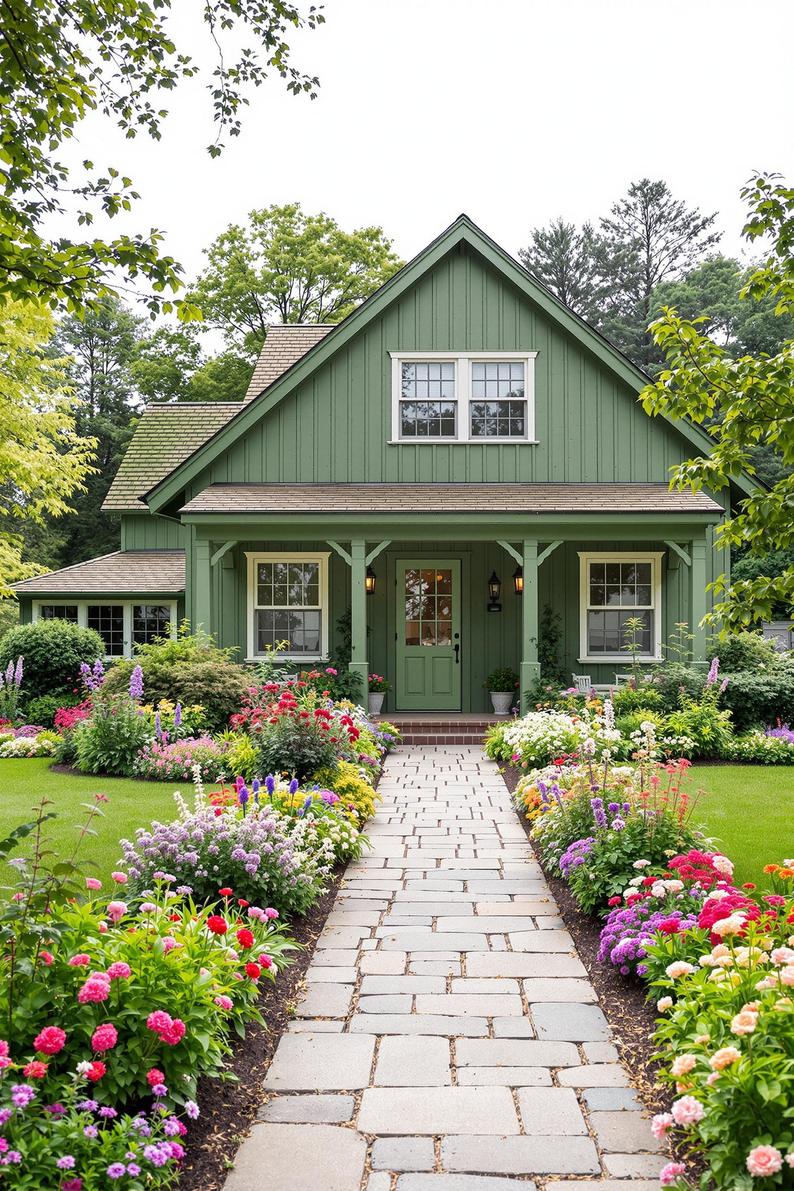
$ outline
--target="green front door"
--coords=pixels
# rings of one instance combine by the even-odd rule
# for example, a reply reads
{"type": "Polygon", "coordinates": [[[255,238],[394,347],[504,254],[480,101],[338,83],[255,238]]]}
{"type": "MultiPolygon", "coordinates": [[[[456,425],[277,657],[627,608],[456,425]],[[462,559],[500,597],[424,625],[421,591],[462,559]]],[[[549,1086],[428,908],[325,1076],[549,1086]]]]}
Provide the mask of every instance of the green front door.
{"type": "Polygon", "coordinates": [[[460,561],[455,559],[426,560],[398,560],[397,569],[397,651],[396,706],[398,710],[461,710],[461,612],[460,561]]]}

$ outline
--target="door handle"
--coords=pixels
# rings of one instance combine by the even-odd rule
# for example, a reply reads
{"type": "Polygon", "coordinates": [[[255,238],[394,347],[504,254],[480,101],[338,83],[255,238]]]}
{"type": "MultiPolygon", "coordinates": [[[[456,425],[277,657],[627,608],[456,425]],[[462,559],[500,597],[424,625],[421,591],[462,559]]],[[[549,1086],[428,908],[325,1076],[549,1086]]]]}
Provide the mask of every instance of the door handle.
{"type": "Polygon", "coordinates": [[[455,642],[454,648],[456,665],[460,663],[460,644],[455,642]]]}

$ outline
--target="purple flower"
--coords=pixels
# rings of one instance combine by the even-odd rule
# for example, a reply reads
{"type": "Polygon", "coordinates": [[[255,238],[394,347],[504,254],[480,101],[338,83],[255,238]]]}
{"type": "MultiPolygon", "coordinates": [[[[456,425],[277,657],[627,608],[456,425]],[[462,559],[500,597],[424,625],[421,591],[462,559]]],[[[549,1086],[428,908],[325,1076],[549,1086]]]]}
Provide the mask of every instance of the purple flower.
{"type": "Polygon", "coordinates": [[[789,743],[794,744],[794,731],[787,722],[774,728],[767,728],[765,736],[783,739],[789,743]]]}
{"type": "Polygon", "coordinates": [[[559,860],[559,866],[563,876],[567,877],[570,870],[583,864],[586,856],[591,852],[596,841],[594,837],[589,837],[575,841],[564,853],[559,860]]]}
{"type": "Polygon", "coordinates": [[[124,1177],[127,1169],[123,1163],[115,1162],[108,1166],[106,1172],[108,1177],[112,1179],[118,1179],[124,1177]]]}
{"type": "Polygon", "coordinates": [[[611,829],[615,831],[620,831],[624,829],[626,824],[623,818],[616,816],[611,823],[611,829]]]}
{"type": "Polygon", "coordinates": [[[94,1125],[86,1125],[83,1130],[84,1136],[90,1139],[94,1139],[98,1137],[99,1129],[94,1125]]]}
{"type": "Polygon", "coordinates": [[[590,800],[590,804],[593,812],[593,817],[596,827],[602,828],[607,826],[607,821],[606,814],[603,808],[603,800],[599,797],[595,797],[590,800]]]}
{"type": "Polygon", "coordinates": [[[715,656],[712,661],[710,666],[706,680],[706,684],[710,686],[714,684],[717,680],[720,662],[718,656],[715,656]]]}
{"type": "Polygon", "coordinates": [[[185,1103],[184,1108],[186,1114],[190,1119],[194,1120],[198,1118],[200,1114],[199,1108],[195,1101],[191,1100],[187,1100],[185,1103]]]}
{"type": "Polygon", "coordinates": [[[161,740],[163,736],[161,723],[161,719],[159,709],[155,714],[155,718],[154,725],[155,735],[158,740],[161,740]]]}
{"type": "Polygon", "coordinates": [[[143,674],[140,664],[136,664],[131,675],[129,685],[129,693],[132,700],[138,700],[142,698],[144,693],[143,674]]]}
{"type": "Polygon", "coordinates": [[[174,729],[176,730],[180,727],[182,720],[182,707],[180,702],[177,702],[174,710],[173,721],[174,729]]]}
{"type": "Polygon", "coordinates": [[[93,1112],[97,1110],[98,1106],[98,1102],[93,1099],[85,1099],[77,1103],[77,1110],[93,1112]]]}
{"type": "Polygon", "coordinates": [[[297,779],[294,778],[290,781],[288,789],[291,796],[297,791],[299,787],[299,783],[297,779]]]}
{"type": "Polygon", "coordinates": [[[63,1170],[69,1170],[74,1168],[76,1164],[76,1160],[72,1155],[66,1154],[56,1160],[56,1168],[63,1170]]]}
{"type": "Polygon", "coordinates": [[[144,1157],[156,1167],[162,1167],[169,1161],[171,1153],[169,1143],[150,1144],[144,1147],[144,1157]]]}
{"type": "Polygon", "coordinates": [[[14,675],[14,685],[18,690],[21,686],[23,675],[23,666],[24,658],[20,655],[17,660],[14,675]]]}
{"type": "Polygon", "coordinates": [[[14,1084],[12,1087],[12,1093],[11,1098],[12,1102],[17,1108],[24,1109],[35,1097],[36,1093],[34,1088],[27,1084],[14,1084]]]}
{"type": "Polygon", "coordinates": [[[265,785],[268,793],[272,798],[276,785],[276,779],[274,775],[268,774],[265,780],[265,785]]]}
{"type": "Polygon", "coordinates": [[[259,799],[260,783],[259,778],[255,777],[252,783],[252,790],[254,798],[256,805],[259,805],[259,799]]]}

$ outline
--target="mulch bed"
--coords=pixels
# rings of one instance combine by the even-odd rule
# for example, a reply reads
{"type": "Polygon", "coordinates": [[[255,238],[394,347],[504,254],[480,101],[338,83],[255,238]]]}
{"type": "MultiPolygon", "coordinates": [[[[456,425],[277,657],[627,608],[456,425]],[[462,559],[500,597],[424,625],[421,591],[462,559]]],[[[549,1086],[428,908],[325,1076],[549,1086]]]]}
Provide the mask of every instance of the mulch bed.
{"type": "Polygon", "coordinates": [[[196,1098],[202,1111],[198,1123],[188,1131],[185,1159],[178,1182],[178,1191],[221,1191],[233,1162],[238,1146],[254,1121],[264,1096],[262,1083],[275,1049],[290,1020],[306,970],[311,962],[316,941],[334,904],[344,871],[343,865],[326,892],[304,917],[290,921],[290,929],[295,939],[302,947],[291,966],[281,973],[263,992],[260,1009],[265,1020],[265,1026],[253,1024],[247,1028],[244,1042],[236,1045],[226,1068],[236,1080],[204,1078],[199,1081],[196,1098]]]}

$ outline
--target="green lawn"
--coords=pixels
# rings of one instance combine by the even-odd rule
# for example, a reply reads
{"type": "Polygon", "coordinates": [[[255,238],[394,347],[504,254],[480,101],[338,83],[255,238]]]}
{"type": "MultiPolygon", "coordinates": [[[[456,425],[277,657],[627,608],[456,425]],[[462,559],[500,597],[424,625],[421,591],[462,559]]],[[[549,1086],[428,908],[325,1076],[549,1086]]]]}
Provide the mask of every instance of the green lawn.
{"type": "MultiPolygon", "coordinates": [[[[95,793],[105,794],[110,801],[102,805],[103,817],[93,821],[97,837],[87,837],[81,848],[81,856],[93,862],[89,874],[105,879],[117,865],[120,858],[119,838],[134,837],[135,827],[146,825],[154,818],[169,819],[174,817],[173,791],[178,787],[176,783],[159,783],[103,777],[81,776],[52,772],[49,758],[31,759],[0,759],[0,838],[4,837],[11,828],[32,818],[32,809],[44,794],[51,801],[58,817],[46,826],[56,848],[65,855],[70,855],[77,839],[78,825],[85,820],[81,803],[92,802],[95,793]]],[[[190,795],[190,782],[181,786],[183,794],[190,795]]],[[[24,855],[28,840],[19,849],[24,855]]]]}
{"type": "Polygon", "coordinates": [[[761,870],[765,864],[794,857],[794,766],[695,766],[691,771],[690,789],[701,788],[705,791],[694,812],[694,819],[703,825],[709,835],[719,841],[719,846],[736,864],[735,878],[738,882],[763,880],[761,870]]]}

